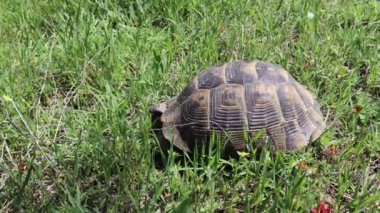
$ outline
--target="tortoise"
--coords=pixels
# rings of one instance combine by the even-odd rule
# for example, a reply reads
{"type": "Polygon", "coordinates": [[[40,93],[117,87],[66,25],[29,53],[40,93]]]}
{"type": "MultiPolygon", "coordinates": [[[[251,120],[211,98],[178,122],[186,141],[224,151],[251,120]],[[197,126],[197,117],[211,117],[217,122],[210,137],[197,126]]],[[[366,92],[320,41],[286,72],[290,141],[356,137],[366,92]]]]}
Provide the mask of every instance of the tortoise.
{"type": "Polygon", "coordinates": [[[262,61],[244,61],[232,62],[208,68],[195,77],[191,81],[180,94],[164,102],[153,105],[150,109],[153,125],[153,129],[163,148],[168,148],[171,142],[175,148],[187,152],[192,152],[203,147],[207,147],[210,142],[210,136],[214,133],[221,135],[226,141],[223,152],[235,154],[239,151],[248,151],[247,138],[256,138],[255,147],[261,147],[267,144],[276,150],[287,152],[305,147],[309,143],[320,137],[326,126],[318,103],[315,96],[299,83],[285,70],[281,66],[262,61]]]}

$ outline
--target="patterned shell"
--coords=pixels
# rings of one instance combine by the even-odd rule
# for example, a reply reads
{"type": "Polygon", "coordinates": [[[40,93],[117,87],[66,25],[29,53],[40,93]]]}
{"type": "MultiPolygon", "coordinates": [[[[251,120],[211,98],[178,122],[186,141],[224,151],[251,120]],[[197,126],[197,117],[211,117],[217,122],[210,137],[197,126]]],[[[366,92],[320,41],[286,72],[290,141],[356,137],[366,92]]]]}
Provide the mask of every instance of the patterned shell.
{"type": "Polygon", "coordinates": [[[155,132],[161,143],[173,143],[175,147],[185,151],[192,151],[197,147],[207,146],[212,132],[217,132],[228,141],[226,148],[235,151],[243,151],[247,149],[247,138],[253,138],[257,137],[256,146],[262,146],[263,135],[269,137],[269,143],[277,150],[288,151],[301,148],[319,137],[325,129],[325,125],[320,107],[315,98],[305,87],[300,84],[282,68],[270,63],[259,61],[238,61],[207,69],[194,78],[179,95],[167,101],[155,105],[150,109],[154,123],[155,132]]]}

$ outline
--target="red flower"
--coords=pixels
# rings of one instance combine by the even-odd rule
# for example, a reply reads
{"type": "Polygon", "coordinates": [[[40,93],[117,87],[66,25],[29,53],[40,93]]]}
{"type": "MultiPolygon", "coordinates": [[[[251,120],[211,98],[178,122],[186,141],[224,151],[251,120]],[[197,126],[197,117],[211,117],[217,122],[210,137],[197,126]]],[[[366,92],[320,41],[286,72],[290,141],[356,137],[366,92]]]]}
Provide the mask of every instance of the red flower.
{"type": "Polygon", "coordinates": [[[25,172],[27,170],[27,166],[26,163],[20,163],[18,166],[19,170],[22,170],[20,171],[25,172]]]}
{"type": "Polygon", "coordinates": [[[360,113],[362,111],[362,107],[360,105],[356,105],[355,107],[355,111],[356,113],[360,113]]]}
{"type": "Polygon", "coordinates": [[[303,161],[299,161],[297,164],[297,166],[303,168],[307,168],[309,166],[307,162],[303,161]]]}
{"type": "Polygon", "coordinates": [[[328,204],[326,204],[321,200],[319,203],[319,207],[316,207],[311,210],[311,213],[332,213],[333,209],[333,207],[328,204]]]}

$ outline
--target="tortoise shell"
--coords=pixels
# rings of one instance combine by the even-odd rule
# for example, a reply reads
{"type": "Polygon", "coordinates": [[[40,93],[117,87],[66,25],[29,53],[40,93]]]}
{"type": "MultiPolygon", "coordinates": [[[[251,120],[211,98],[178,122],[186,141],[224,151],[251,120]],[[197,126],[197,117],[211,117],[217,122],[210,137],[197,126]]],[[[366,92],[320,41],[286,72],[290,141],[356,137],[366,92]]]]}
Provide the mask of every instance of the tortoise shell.
{"type": "Polygon", "coordinates": [[[171,141],[177,149],[189,152],[193,152],[195,148],[201,148],[208,145],[211,133],[216,132],[228,141],[224,151],[245,151],[247,147],[247,138],[256,138],[255,147],[263,146],[263,139],[267,137],[269,143],[277,150],[281,150],[286,152],[304,147],[310,142],[318,138],[325,129],[325,125],[319,104],[311,93],[281,67],[267,62],[257,61],[237,61],[209,68],[195,77],[179,95],[164,102],[155,105],[150,108],[153,122],[153,128],[162,146],[167,148],[171,141]]]}

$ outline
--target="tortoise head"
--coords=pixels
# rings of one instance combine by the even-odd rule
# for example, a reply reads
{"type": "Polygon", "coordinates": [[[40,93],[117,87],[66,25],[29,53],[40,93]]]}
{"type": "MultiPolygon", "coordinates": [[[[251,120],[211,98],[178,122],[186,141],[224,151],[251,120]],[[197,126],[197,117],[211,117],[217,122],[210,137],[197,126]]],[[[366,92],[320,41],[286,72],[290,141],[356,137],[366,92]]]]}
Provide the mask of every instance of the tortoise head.
{"type": "Polygon", "coordinates": [[[151,115],[152,128],[157,138],[160,143],[161,148],[164,150],[168,150],[170,147],[170,142],[173,142],[174,146],[179,149],[185,151],[190,151],[186,143],[182,139],[179,128],[176,124],[177,124],[180,119],[180,110],[179,105],[177,101],[177,96],[164,102],[156,104],[150,107],[149,111],[151,115]]]}

